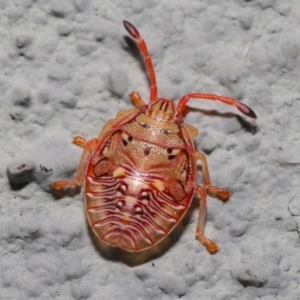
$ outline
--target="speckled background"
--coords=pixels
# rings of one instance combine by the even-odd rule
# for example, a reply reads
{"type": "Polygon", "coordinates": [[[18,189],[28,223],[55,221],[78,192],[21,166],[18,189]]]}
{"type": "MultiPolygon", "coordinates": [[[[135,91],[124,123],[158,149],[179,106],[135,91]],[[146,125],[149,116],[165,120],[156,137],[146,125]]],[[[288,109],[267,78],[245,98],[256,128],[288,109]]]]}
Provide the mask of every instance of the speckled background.
{"type": "Polygon", "coordinates": [[[122,1],[78,0],[0,0],[0,91],[1,97],[0,200],[0,299],[162,299],[247,300],[300,299],[299,273],[300,269],[299,239],[300,201],[299,172],[300,165],[299,140],[300,94],[299,81],[300,3],[296,0],[285,1],[267,0],[193,1],[173,0],[122,1]],[[195,140],[196,146],[207,154],[212,182],[216,185],[230,188],[234,194],[226,204],[209,197],[205,234],[219,244],[221,251],[212,257],[194,237],[199,208],[196,199],[187,217],[161,246],[145,253],[128,254],[116,249],[110,249],[99,243],[89,229],[86,221],[82,193],[57,199],[50,192],[49,181],[72,177],[79,161],[82,150],[71,144],[72,137],[79,134],[88,139],[96,137],[107,120],[115,117],[117,111],[133,108],[127,93],[137,90],[146,101],[149,97],[149,84],[141,56],[122,25],[124,19],[134,23],[146,41],[153,60],[157,76],[159,96],[177,100],[189,92],[215,93],[236,98],[253,108],[259,117],[256,124],[233,108],[222,104],[193,100],[188,105],[193,108],[185,120],[199,129],[199,135],[195,140]]]}

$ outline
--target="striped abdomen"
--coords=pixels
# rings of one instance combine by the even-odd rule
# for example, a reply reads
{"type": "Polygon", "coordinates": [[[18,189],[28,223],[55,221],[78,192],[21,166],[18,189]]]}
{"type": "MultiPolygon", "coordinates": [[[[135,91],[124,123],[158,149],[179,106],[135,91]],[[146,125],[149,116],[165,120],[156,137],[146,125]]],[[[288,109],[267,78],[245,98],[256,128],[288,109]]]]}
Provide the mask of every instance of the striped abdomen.
{"type": "Polygon", "coordinates": [[[193,194],[193,190],[181,202],[175,202],[166,189],[162,178],[157,175],[141,174],[135,171],[131,171],[125,166],[118,166],[114,172],[98,177],[94,176],[92,168],[90,164],[87,171],[85,192],[86,210],[89,222],[93,230],[100,240],[109,245],[121,248],[128,251],[141,251],[151,247],[167,236],[184,215],[189,206],[191,198],[193,194]]]}

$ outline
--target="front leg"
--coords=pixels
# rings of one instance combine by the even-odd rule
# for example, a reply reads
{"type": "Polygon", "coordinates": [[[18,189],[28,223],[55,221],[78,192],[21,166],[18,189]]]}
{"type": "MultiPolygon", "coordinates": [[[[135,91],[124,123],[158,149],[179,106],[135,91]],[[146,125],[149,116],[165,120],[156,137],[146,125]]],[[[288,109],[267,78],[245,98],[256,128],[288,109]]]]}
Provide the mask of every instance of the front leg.
{"type": "Polygon", "coordinates": [[[84,138],[77,136],[73,139],[73,143],[84,148],[80,163],[77,169],[74,180],[70,181],[59,181],[51,182],[51,187],[55,190],[59,190],[65,188],[73,188],[81,186],[84,175],[86,164],[92,151],[95,149],[99,141],[98,139],[93,139],[87,142],[84,138]]]}
{"type": "Polygon", "coordinates": [[[129,97],[130,97],[132,101],[135,106],[135,107],[140,108],[144,106],[145,104],[145,103],[142,99],[138,92],[134,92],[136,91],[129,93],[129,97]]]}

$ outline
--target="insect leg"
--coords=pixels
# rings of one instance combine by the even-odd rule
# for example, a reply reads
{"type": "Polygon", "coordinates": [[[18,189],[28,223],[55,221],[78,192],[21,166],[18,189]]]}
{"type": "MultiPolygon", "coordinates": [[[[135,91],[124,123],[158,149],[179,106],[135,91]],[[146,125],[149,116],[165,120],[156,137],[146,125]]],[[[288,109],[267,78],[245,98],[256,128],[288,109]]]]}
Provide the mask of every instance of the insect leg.
{"type": "Polygon", "coordinates": [[[233,105],[244,114],[251,118],[257,118],[257,117],[254,111],[249,107],[233,98],[226,97],[213,94],[192,93],[186,95],[181,98],[177,106],[179,110],[183,113],[185,112],[185,108],[187,103],[191,98],[200,99],[211,100],[216,101],[220,101],[228,105],[233,105]]]}
{"type": "Polygon", "coordinates": [[[218,246],[212,241],[208,239],[203,235],[204,231],[204,227],[206,214],[206,196],[207,196],[206,192],[204,188],[198,185],[197,187],[196,185],[196,192],[199,196],[200,198],[200,211],[197,224],[196,235],[197,239],[203,244],[210,253],[210,254],[214,254],[218,252],[219,250],[218,246]]]}
{"type": "Polygon", "coordinates": [[[132,37],[137,40],[138,45],[144,57],[144,58],[149,75],[151,86],[150,102],[156,100],[157,96],[157,91],[156,78],[151,58],[149,55],[145,41],[141,38],[140,34],[136,28],[129,22],[124,20],[123,24],[125,28],[132,37]]]}
{"type": "Polygon", "coordinates": [[[100,141],[97,139],[93,139],[89,141],[87,141],[81,137],[78,136],[74,138],[74,143],[79,146],[84,147],[84,150],[82,155],[81,160],[76,172],[75,177],[73,181],[59,181],[51,182],[51,187],[55,190],[59,190],[63,188],[76,187],[81,185],[85,170],[86,164],[91,152],[96,148],[97,144],[100,141]]]}
{"type": "Polygon", "coordinates": [[[139,108],[145,105],[145,102],[141,99],[140,95],[136,92],[131,92],[133,93],[130,93],[129,97],[131,98],[134,105],[138,108],[139,108]]]}
{"type": "Polygon", "coordinates": [[[79,136],[75,136],[77,137],[74,137],[73,142],[74,144],[83,148],[85,148],[87,143],[88,143],[85,139],[79,136]]]}
{"type": "Polygon", "coordinates": [[[196,159],[198,159],[201,161],[202,167],[203,177],[204,187],[207,192],[211,195],[214,196],[223,201],[227,201],[229,198],[231,194],[232,193],[228,190],[221,188],[216,187],[211,185],[209,172],[206,158],[205,158],[204,154],[200,153],[201,152],[196,152],[195,155],[196,159]]]}

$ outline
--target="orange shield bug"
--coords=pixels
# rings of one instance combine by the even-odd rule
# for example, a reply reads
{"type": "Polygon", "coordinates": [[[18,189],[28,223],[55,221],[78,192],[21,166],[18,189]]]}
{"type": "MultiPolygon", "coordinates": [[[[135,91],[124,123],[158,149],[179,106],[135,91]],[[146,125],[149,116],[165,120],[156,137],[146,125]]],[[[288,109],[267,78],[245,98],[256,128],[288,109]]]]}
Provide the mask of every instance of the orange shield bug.
{"type": "Polygon", "coordinates": [[[212,255],[217,252],[218,248],[216,244],[204,236],[204,229],[207,193],[225,201],[230,197],[230,191],[211,185],[206,158],[203,154],[195,150],[192,138],[198,135],[197,128],[184,123],[183,117],[186,105],[191,98],[217,101],[234,106],[244,114],[251,118],[256,118],[254,110],[232,98],[209,94],[193,93],[182,96],[177,106],[170,100],[157,97],[157,89],[155,73],[146,45],[136,28],[127,21],[123,21],[124,26],[131,36],[136,39],[140,50],[143,54],[151,83],[150,102],[146,104],[137,92],[132,92],[130,96],[136,108],[129,111],[120,111],[114,119],[107,122],[97,138],[87,141],[83,138],[78,136],[74,138],[74,143],[84,148],[80,163],[73,181],[57,181],[51,183],[53,189],[58,190],[64,188],[81,186],[84,179],[85,209],[89,223],[96,236],[107,245],[118,247],[130,252],[139,252],[152,247],[167,237],[185,215],[189,208],[195,193],[200,196],[200,211],[196,231],[196,237],[212,255]],[[197,161],[201,161],[203,174],[203,186],[196,183],[197,161]]]}

